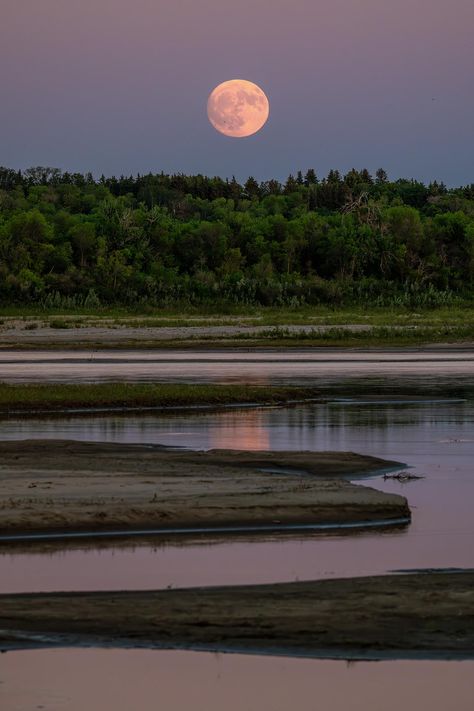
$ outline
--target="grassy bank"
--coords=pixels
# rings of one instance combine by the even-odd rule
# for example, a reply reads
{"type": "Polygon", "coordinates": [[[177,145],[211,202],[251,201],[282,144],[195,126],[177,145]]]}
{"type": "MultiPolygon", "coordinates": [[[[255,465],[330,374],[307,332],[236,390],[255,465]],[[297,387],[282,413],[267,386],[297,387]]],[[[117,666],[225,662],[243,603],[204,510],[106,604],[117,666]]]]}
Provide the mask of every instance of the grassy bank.
{"type": "Polygon", "coordinates": [[[61,308],[43,308],[34,304],[26,306],[0,306],[0,320],[4,319],[4,325],[9,319],[34,320],[48,324],[52,320],[59,319],[71,324],[97,325],[136,326],[157,327],[237,324],[263,326],[296,325],[302,324],[325,325],[364,324],[375,326],[401,326],[412,325],[437,327],[459,325],[474,322],[474,303],[467,301],[446,306],[429,308],[410,308],[405,306],[375,307],[365,304],[331,307],[327,306],[269,307],[250,305],[204,305],[194,306],[187,304],[177,307],[162,308],[138,305],[135,309],[117,306],[61,308]]]}
{"type": "Polygon", "coordinates": [[[316,396],[317,392],[305,388],[234,385],[204,385],[150,383],[145,384],[123,383],[76,384],[50,384],[15,385],[0,383],[0,415],[7,415],[21,412],[23,416],[40,412],[60,412],[66,410],[149,408],[161,408],[195,406],[221,406],[239,404],[278,404],[307,399],[316,396]]]}
{"type": "Polygon", "coordinates": [[[240,308],[230,312],[186,308],[181,311],[162,309],[140,314],[120,309],[102,309],[78,312],[59,311],[43,312],[33,309],[4,308],[0,313],[0,346],[7,348],[55,347],[78,348],[124,348],[145,347],[154,348],[223,347],[298,347],[305,346],[364,347],[417,346],[440,343],[474,343],[474,306],[467,304],[415,311],[402,308],[364,308],[358,305],[352,308],[304,307],[296,309],[250,307],[244,311],[240,308]]]}
{"type": "Polygon", "coordinates": [[[228,346],[232,343],[236,345],[243,342],[256,347],[270,345],[277,347],[291,346],[296,347],[361,347],[418,346],[433,344],[469,343],[474,341],[474,322],[466,324],[442,325],[373,326],[365,330],[357,330],[341,326],[335,326],[319,332],[316,328],[309,327],[302,332],[296,333],[287,328],[278,326],[268,329],[257,337],[244,334],[228,340],[228,346]]]}
{"type": "MultiPolygon", "coordinates": [[[[474,305],[466,304],[462,306],[455,306],[432,309],[411,310],[404,308],[374,308],[362,306],[331,308],[323,306],[317,307],[302,306],[298,308],[252,307],[236,310],[232,313],[210,312],[168,312],[144,315],[114,315],[113,320],[114,325],[119,325],[150,327],[234,325],[271,327],[300,326],[305,325],[309,328],[320,326],[329,326],[366,325],[378,328],[398,327],[425,328],[438,328],[459,327],[474,324],[474,305]]],[[[103,321],[103,317],[95,321],[99,324],[103,321]]]]}

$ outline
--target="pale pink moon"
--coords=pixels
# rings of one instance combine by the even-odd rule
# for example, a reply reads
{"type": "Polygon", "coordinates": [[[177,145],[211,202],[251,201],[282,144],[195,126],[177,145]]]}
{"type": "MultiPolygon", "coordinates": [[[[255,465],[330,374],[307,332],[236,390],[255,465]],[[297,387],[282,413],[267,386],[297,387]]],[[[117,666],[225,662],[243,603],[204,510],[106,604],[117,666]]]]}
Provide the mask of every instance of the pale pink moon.
{"type": "Polygon", "coordinates": [[[266,122],[269,116],[269,102],[267,97],[260,87],[250,81],[235,79],[221,83],[210,94],[207,105],[207,112],[209,120],[216,130],[227,136],[241,138],[249,136],[260,130],[266,122]]]}

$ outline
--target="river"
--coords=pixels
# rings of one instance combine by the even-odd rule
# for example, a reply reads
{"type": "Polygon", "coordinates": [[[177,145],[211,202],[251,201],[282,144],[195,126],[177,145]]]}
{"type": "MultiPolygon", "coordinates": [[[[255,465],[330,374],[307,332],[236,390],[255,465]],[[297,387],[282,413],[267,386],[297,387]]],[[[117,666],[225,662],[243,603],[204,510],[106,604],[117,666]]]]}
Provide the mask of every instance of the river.
{"type": "Polygon", "coordinates": [[[321,348],[291,350],[259,349],[199,350],[92,350],[31,351],[0,350],[0,382],[93,382],[117,380],[139,382],[155,381],[166,382],[219,382],[274,383],[298,385],[310,383],[337,383],[341,378],[394,377],[415,382],[420,378],[433,378],[439,383],[447,379],[471,377],[474,371],[474,354],[465,349],[447,347],[435,349],[376,349],[370,350],[358,349],[340,350],[321,348]]]}
{"type": "Polygon", "coordinates": [[[195,537],[187,541],[162,539],[121,541],[119,545],[82,543],[66,547],[50,545],[19,547],[0,555],[0,591],[130,588],[250,583],[382,573],[389,570],[434,567],[469,567],[473,564],[472,548],[474,527],[471,515],[471,503],[474,499],[474,404],[470,401],[367,402],[336,401],[293,408],[265,408],[167,415],[92,417],[3,421],[0,434],[3,439],[46,438],[125,442],[158,443],[202,449],[225,448],[288,450],[351,450],[409,464],[410,472],[425,478],[404,483],[379,477],[364,483],[407,496],[413,512],[413,521],[408,527],[382,532],[367,531],[354,535],[297,534],[260,537],[217,538],[195,537]]]}
{"type": "MultiPolygon", "coordinates": [[[[3,549],[0,555],[0,588],[2,592],[79,589],[129,589],[313,579],[432,567],[473,567],[474,533],[472,506],[474,499],[474,405],[468,367],[453,386],[456,397],[427,397],[409,402],[406,397],[376,398],[339,398],[300,407],[177,413],[173,415],[120,416],[2,421],[0,436],[5,439],[40,437],[158,443],[203,449],[215,447],[284,450],[351,450],[404,462],[421,478],[405,483],[376,476],[363,484],[406,495],[414,515],[410,526],[386,532],[366,532],[355,535],[287,534],[219,539],[195,536],[181,541],[160,538],[60,547],[53,544],[3,549]]],[[[471,710],[474,662],[405,661],[362,663],[183,652],[75,649],[71,650],[30,650],[0,656],[0,707],[13,711],[44,708],[50,711],[127,711],[133,707],[145,711],[161,707],[170,711],[191,707],[199,711],[236,710],[286,711],[292,702],[305,711],[321,708],[331,711],[428,708],[432,711],[471,710]]],[[[306,383],[313,379],[306,371],[301,377],[306,383]]],[[[435,373],[425,362],[428,378],[435,373]]]]}

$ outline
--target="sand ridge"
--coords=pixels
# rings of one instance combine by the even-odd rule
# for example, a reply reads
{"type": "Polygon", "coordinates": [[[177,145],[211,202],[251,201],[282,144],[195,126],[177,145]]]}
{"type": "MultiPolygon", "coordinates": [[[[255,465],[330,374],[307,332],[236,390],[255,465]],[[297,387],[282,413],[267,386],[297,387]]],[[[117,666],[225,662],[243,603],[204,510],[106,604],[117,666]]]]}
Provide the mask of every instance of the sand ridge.
{"type": "Polygon", "coordinates": [[[339,656],[380,658],[385,654],[398,658],[409,656],[455,658],[472,658],[474,654],[474,570],[458,572],[438,572],[262,585],[131,592],[60,593],[0,595],[0,649],[9,649],[36,644],[161,647],[166,648],[190,648],[232,651],[296,654],[331,658],[339,656]]]}
{"type": "Polygon", "coordinates": [[[200,452],[168,449],[160,446],[44,440],[0,441],[0,533],[89,530],[191,527],[339,522],[408,518],[410,514],[407,500],[399,495],[383,493],[369,486],[352,484],[347,478],[380,470],[398,464],[372,457],[351,453],[329,452],[250,452],[219,450],[200,452]]]}

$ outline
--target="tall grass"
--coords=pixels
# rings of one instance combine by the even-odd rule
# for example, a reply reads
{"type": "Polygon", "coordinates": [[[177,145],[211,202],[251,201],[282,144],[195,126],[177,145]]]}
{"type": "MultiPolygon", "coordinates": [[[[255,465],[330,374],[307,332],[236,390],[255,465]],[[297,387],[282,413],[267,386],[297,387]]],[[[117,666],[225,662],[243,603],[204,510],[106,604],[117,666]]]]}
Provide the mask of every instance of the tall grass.
{"type": "Polygon", "coordinates": [[[29,413],[88,409],[167,408],[171,407],[232,405],[239,404],[275,404],[307,399],[315,395],[315,391],[306,388],[233,385],[183,384],[166,384],[158,383],[142,384],[113,382],[93,384],[12,384],[0,383],[0,413],[7,414],[22,412],[22,416],[29,413]]]}

